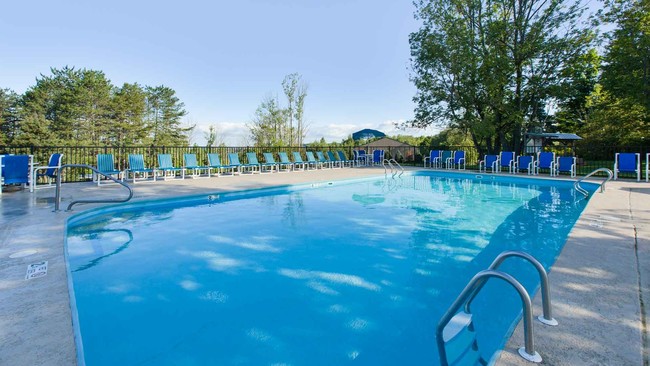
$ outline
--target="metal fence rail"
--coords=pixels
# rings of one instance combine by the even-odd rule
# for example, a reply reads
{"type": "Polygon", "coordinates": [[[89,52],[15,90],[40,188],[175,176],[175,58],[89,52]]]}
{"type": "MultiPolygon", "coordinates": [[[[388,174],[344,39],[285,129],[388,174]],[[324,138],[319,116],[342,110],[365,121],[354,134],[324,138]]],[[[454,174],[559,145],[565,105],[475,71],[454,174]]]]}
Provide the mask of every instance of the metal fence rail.
{"type": "MultiPolygon", "coordinates": [[[[247,152],[256,152],[261,160],[263,152],[275,153],[299,151],[304,158],[306,151],[343,150],[352,159],[354,149],[363,149],[367,151],[383,149],[385,159],[395,159],[399,164],[407,166],[422,166],[423,158],[429,155],[430,150],[463,150],[466,154],[466,167],[470,170],[478,170],[478,163],[484,155],[498,153],[498,151],[479,151],[473,146],[383,146],[361,145],[356,147],[302,146],[271,147],[231,146],[208,147],[202,146],[0,146],[0,154],[33,154],[35,162],[46,164],[51,153],[64,153],[64,164],[82,164],[96,166],[97,154],[113,154],[117,170],[123,170],[128,168],[128,154],[142,154],[148,167],[158,166],[157,154],[171,154],[174,165],[183,166],[183,153],[195,153],[199,163],[207,164],[207,153],[218,153],[224,158],[229,153],[239,153],[242,160],[247,152]]],[[[601,167],[612,168],[616,152],[638,152],[644,157],[646,153],[650,153],[650,145],[628,146],[596,145],[581,142],[571,146],[527,146],[521,155],[535,155],[535,151],[553,151],[558,156],[575,156],[577,161],[577,176],[583,176],[601,167]]],[[[85,181],[92,179],[87,169],[71,168],[64,171],[63,182],[85,181]]],[[[620,173],[620,178],[634,178],[634,173],[620,173]]],[[[642,171],[645,171],[645,159],[642,160],[642,171]]]]}

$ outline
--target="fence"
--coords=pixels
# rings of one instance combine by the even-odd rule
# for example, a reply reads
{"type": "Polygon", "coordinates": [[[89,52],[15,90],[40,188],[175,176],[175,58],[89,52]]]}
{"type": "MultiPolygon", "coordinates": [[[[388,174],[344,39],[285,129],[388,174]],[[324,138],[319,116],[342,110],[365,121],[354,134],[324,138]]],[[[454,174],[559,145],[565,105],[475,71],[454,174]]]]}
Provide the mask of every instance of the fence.
{"type": "MultiPolygon", "coordinates": [[[[430,150],[465,150],[467,169],[478,170],[478,165],[484,154],[472,146],[375,146],[339,147],[331,148],[326,146],[294,147],[244,147],[154,146],[0,146],[0,154],[29,154],[34,156],[34,161],[41,164],[46,164],[51,153],[64,153],[64,164],[84,164],[95,166],[97,154],[113,154],[117,170],[128,169],[128,154],[143,154],[147,167],[157,167],[157,154],[171,154],[174,165],[183,166],[183,153],[195,153],[199,163],[207,164],[207,153],[218,153],[224,158],[230,153],[238,153],[242,159],[246,152],[256,152],[261,160],[263,152],[277,153],[299,151],[304,158],[306,151],[343,150],[350,159],[354,149],[363,149],[367,151],[384,149],[386,158],[394,158],[403,165],[422,166],[424,157],[429,156],[430,150]]],[[[577,175],[585,175],[598,168],[613,168],[615,152],[641,152],[642,170],[645,170],[645,154],[650,153],[650,146],[610,146],[581,143],[574,146],[526,147],[527,155],[535,155],[535,151],[553,151],[558,156],[577,156],[577,175]]],[[[74,168],[64,172],[63,181],[68,182],[91,180],[90,171],[74,168]]],[[[621,173],[620,178],[634,178],[632,173],[621,173]]]]}

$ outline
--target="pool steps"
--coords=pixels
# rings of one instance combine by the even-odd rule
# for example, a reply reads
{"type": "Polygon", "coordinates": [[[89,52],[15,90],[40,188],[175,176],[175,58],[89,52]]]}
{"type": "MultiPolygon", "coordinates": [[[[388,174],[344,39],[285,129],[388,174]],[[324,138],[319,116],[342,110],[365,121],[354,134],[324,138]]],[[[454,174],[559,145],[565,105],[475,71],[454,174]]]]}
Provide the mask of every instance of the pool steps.
{"type": "Polygon", "coordinates": [[[436,338],[442,366],[461,364],[488,364],[481,356],[479,351],[472,320],[471,303],[489,279],[498,278],[510,284],[517,292],[522,300],[525,346],[518,349],[520,356],[530,362],[541,363],[543,358],[534,349],[532,305],[530,297],[525,288],[510,274],[497,270],[500,265],[509,257],[518,257],[524,259],[533,265],[539,273],[541,286],[543,307],[543,314],[538,317],[539,321],[545,325],[554,326],[559,324],[552,316],[549,285],[547,273],[542,264],[528,253],[517,251],[505,251],[498,255],[487,269],[479,272],[472,278],[441,319],[438,324],[436,332],[436,338]],[[462,306],[463,310],[459,312],[462,306]]]}

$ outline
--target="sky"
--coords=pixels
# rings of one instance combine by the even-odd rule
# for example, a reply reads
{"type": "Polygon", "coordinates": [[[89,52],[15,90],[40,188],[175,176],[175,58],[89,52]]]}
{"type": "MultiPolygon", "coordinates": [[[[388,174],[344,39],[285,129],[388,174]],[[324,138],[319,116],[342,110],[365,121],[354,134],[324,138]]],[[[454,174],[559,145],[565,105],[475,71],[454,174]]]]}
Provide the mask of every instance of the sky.
{"type": "Polygon", "coordinates": [[[356,131],[365,128],[378,129],[386,134],[431,135],[439,130],[396,130],[393,124],[413,119],[415,88],[409,80],[409,34],[420,27],[413,16],[414,8],[410,0],[326,0],[136,1],[35,1],[5,1],[0,12],[0,86],[23,94],[41,74],[49,75],[51,67],[60,68],[66,66],[103,71],[113,85],[120,86],[125,82],[151,86],[165,85],[175,90],[188,113],[183,122],[197,125],[191,142],[201,144],[209,125],[215,125],[227,145],[244,145],[248,143],[248,124],[264,97],[276,96],[285,104],[281,83],[286,75],[298,72],[308,87],[304,113],[308,124],[306,143],[317,140],[340,141],[356,131]]]}

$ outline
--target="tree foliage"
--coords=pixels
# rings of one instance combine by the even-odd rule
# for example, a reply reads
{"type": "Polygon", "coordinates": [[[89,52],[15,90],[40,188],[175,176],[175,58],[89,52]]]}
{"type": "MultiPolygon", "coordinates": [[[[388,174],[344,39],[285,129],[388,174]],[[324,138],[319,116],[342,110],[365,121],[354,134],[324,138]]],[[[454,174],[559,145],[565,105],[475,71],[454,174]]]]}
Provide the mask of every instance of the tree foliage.
{"type": "Polygon", "coordinates": [[[594,38],[593,33],[579,23],[583,12],[579,3],[559,0],[420,0],[416,4],[416,17],[423,22],[422,28],[410,35],[413,74],[412,79],[417,89],[415,118],[410,124],[419,128],[435,124],[467,131],[477,148],[491,150],[506,149],[519,151],[522,145],[524,132],[542,124],[545,119],[545,104],[553,98],[558,86],[565,80],[561,72],[587,51],[594,38]]]}

